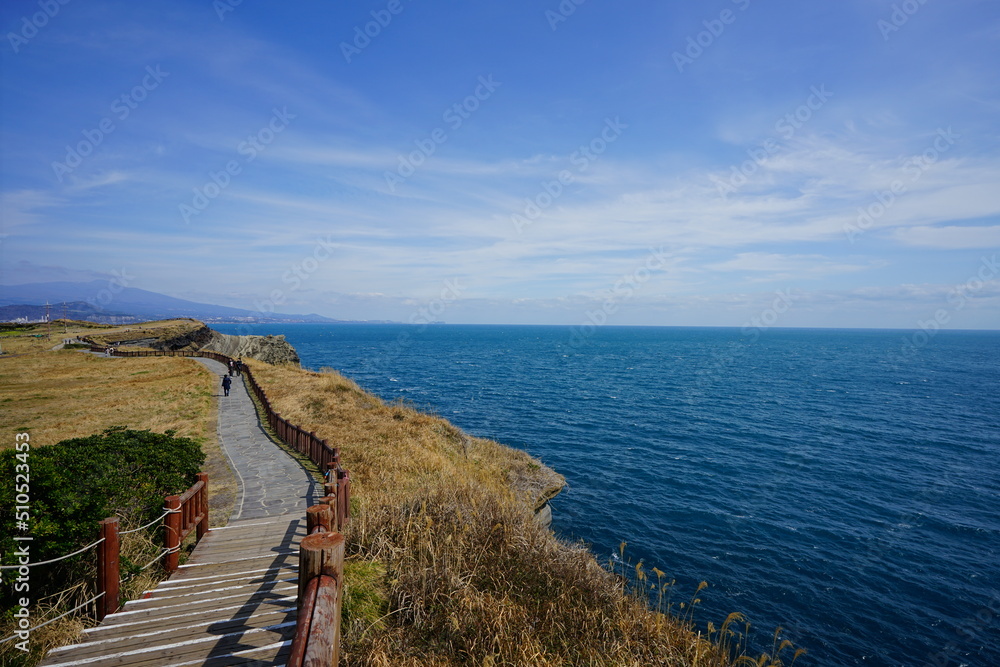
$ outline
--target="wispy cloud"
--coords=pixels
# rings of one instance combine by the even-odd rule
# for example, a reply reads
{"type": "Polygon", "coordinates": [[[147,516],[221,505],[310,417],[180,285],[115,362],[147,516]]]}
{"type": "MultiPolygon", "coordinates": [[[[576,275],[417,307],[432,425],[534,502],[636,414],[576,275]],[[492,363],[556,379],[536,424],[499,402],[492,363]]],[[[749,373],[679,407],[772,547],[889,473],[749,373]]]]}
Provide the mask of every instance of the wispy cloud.
{"type": "Polygon", "coordinates": [[[621,29],[612,6],[590,10],[609,19],[565,25],[557,35],[523,30],[530,3],[507,3],[489,17],[497,37],[483,40],[429,21],[437,10],[408,15],[350,64],[336,50],[337,37],[360,16],[352,5],[329,5],[305,17],[288,8],[262,15],[245,4],[220,23],[210,7],[157,1],[130,5],[80,5],[72,21],[54,22],[24,53],[6,61],[2,209],[5,256],[85,272],[115,265],[115,257],[144,257],[136,286],[227,301],[263,298],[322,238],[334,251],[288,303],[329,315],[400,317],[454,276],[470,285],[449,309],[449,318],[574,322],[580,305],[600,297],[653,248],[668,248],[672,260],[624,307],[621,322],[676,323],[720,322],[715,313],[728,313],[730,325],[779,286],[799,289],[808,308],[868,308],[867,289],[906,314],[919,298],[903,285],[947,285],[1000,241],[1000,142],[994,118],[1000,90],[987,62],[1000,48],[980,13],[963,4],[947,27],[949,43],[976,44],[976,55],[898,40],[861,42],[842,26],[875,21],[858,2],[828,10],[841,17],[819,45],[778,8],[760,7],[760,31],[733,30],[682,76],[662,54],[662,31],[675,9],[663,9],[664,24],[621,29]],[[171,73],[60,183],[51,165],[109,113],[109,100],[132,91],[147,64],[171,73]],[[443,124],[442,112],[465,100],[479,77],[492,73],[503,85],[429,152],[406,181],[390,189],[385,179],[443,124]],[[296,115],[283,131],[270,137],[267,123],[277,107],[296,115]],[[207,204],[188,222],[179,213],[199,192],[207,204]],[[609,118],[628,125],[613,143],[601,137],[609,118]],[[817,89],[833,93],[821,105],[808,102],[817,89]],[[261,150],[240,149],[255,137],[266,140],[261,150]],[[592,49],[602,43],[629,45],[612,51],[592,49]],[[769,139],[776,147],[760,157],[759,147],[769,139]],[[514,222],[535,206],[528,225],[514,222]]]}

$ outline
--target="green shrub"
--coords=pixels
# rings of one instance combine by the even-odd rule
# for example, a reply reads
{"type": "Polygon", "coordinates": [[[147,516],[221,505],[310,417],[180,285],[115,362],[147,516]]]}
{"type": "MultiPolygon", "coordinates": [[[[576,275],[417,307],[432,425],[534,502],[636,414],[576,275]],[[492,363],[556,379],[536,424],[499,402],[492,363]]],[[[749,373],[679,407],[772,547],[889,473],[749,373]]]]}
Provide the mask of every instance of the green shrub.
{"type": "MultiPolygon", "coordinates": [[[[66,440],[52,446],[30,450],[26,461],[13,450],[0,451],[0,550],[3,565],[16,564],[14,553],[18,546],[29,544],[31,562],[40,562],[70,553],[96,540],[99,520],[118,514],[128,524],[151,521],[162,513],[164,496],[181,493],[194,483],[205,458],[198,443],[191,439],[174,437],[173,430],[162,434],[118,427],[87,437],[66,440]],[[28,531],[18,530],[15,513],[16,486],[16,473],[25,462],[30,466],[28,531]],[[15,542],[14,535],[33,537],[31,542],[15,542]]],[[[94,553],[94,549],[54,565],[34,567],[31,573],[31,597],[35,599],[59,591],[81,579],[93,577],[94,553]]],[[[5,585],[0,602],[8,609],[12,603],[11,588],[5,585]]]]}

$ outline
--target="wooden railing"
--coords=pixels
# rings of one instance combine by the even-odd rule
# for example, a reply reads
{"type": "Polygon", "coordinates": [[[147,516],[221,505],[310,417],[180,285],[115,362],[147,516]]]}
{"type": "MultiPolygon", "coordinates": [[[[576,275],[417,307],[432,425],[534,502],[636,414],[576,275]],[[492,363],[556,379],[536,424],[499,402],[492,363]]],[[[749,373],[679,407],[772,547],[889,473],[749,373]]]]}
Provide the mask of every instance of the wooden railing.
{"type": "MultiPolygon", "coordinates": [[[[242,371],[247,385],[262,406],[265,420],[280,440],[314,462],[322,472],[327,470],[330,463],[338,460],[338,450],[330,446],[327,441],[285,419],[273,409],[267,396],[254,377],[252,371],[244,365],[242,371]]],[[[204,351],[134,350],[123,350],[119,348],[110,348],[114,357],[157,357],[162,356],[201,357],[213,359],[227,365],[234,360],[229,356],[216,352],[204,351]]],[[[110,349],[106,346],[92,345],[92,351],[105,352],[110,349]]]]}
{"type": "MultiPolygon", "coordinates": [[[[165,555],[165,573],[170,574],[178,568],[180,544],[192,530],[197,529],[196,543],[208,532],[208,473],[200,472],[196,483],[180,496],[175,495],[166,497],[164,514],[146,527],[164,519],[165,533],[164,538],[165,546],[161,553],[143,568],[148,567],[165,555]]],[[[120,535],[117,516],[100,521],[100,538],[97,551],[97,620],[102,620],[119,609],[120,571],[120,535]]]]}
{"type": "Polygon", "coordinates": [[[208,532],[208,494],[207,483],[208,477],[206,473],[199,473],[197,483],[180,496],[170,496],[165,499],[167,510],[171,512],[165,519],[165,538],[166,548],[170,550],[166,558],[165,564],[168,574],[177,571],[179,564],[179,548],[184,539],[195,529],[197,542],[208,532]]]}
{"type": "Polygon", "coordinates": [[[343,531],[348,521],[350,482],[349,477],[337,461],[328,465],[324,487],[326,494],[317,505],[308,508],[306,516],[307,536],[300,541],[299,560],[298,617],[295,637],[292,644],[287,667],[304,667],[308,665],[335,665],[339,664],[340,623],[344,581],[343,572],[345,549],[343,531]]]}
{"type": "MultiPolygon", "coordinates": [[[[263,417],[280,440],[313,461],[325,475],[324,496],[320,502],[307,510],[307,535],[300,543],[298,614],[296,632],[288,662],[288,667],[303,667],[307,665],[335,666],[339,663],[340,623],[343,588],[344,538],[342,533],[350,517],[350,473],[341,467],[339,449],[332,447],[324,440],[281,417],[272,407],[266,394],[257,382],[249,368],[243,365],[241,371],[263,410],[263,417]]],[[[234,359],[221,353],[204,351],[124,350],[111,348],[112,355],[123,357],[155,357],[160,356],[205,357],[229,365],[234,359]]],[[[183,511],[184,502],[180,499],[182,511],[168,516],[178,516],[179,526],[168,530],[168,535],[179,535],[177,543],[197,525],[199,540],[203,534],[199,510],[192,509],[190,516],[183,511]]],[[[199,496],[205,489],[197,484],[180,498],[199,496]]],[[[176,568],[176,552],[170,552],[166,566],[176,568]]],[[[93,345],[91,351],[106,352],[108,347],[93,345]]],[[[193,508],[201,501],[191,500],[193,508]]]]}

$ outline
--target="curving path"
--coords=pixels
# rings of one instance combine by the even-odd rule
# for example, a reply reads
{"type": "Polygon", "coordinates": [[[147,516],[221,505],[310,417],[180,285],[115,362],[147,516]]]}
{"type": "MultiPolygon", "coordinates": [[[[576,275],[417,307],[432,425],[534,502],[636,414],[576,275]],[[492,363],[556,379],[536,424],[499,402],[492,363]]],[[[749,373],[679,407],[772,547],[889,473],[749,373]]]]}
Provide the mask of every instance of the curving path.
{"type": "Polygon", "coordinates": [[[240,490],[230,521],[293,514],[303,516],[316,497],[317,484],[305,468],[272,441],[261,427],[253,402],[241,376],[234,376],[229,397],[224,396],[221,386],[221,378],[227,371],[222,363],[210,359],[195,358],[217,376],[218,408],[218,438],[238,479],[240,490]]]}
{"type": "Polygon", "coordinates": [[[217,376],[218,438],[238,479],[240,491],[228,526],[211,529],[194,550],[189,560],[171,577],[86,632],[85,642],[52,650],[40,665],[51,667],[100,667],[114,665],[173,667],[193,665],[284,665],[295,630],[298,570],[297,545],[305,533],[305,510],[312,504],[319,486],[305,468],[278,446],[265,434],[241,376],[234,377],[229,397],[222,396],[221,377],[227,369],[215,360],[196,358],[217,376]]]}

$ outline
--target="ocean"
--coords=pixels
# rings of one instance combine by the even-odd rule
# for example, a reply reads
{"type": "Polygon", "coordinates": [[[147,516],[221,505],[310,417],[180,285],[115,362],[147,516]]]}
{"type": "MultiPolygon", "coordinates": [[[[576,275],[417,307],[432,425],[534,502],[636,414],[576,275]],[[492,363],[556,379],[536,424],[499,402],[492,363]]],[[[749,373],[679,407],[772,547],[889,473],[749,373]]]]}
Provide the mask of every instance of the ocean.
{"type": "Polygon", "coordinates": [[[808,652],[797,665],[1000,666],[1000,332],[767,329],[750,332],[726,328],[601,327],[585,332],[558,326],[296,325],[214,325],[224,333],[285,334],[309,369],[334,368],[386,400],[402,399],[446,418],[472,434],[526,450],[566,476],[569,487],[553,501],[553,529],[567,540],[583,540],[606,563],[625,541],[625,561],[662,569],[675,583],[674,601],[686,601],[705,580],[694,622],[719,625],[729,612],[742,612],[751,623],[754,644],[768,648],[775,629],[808,652]]]}

